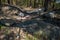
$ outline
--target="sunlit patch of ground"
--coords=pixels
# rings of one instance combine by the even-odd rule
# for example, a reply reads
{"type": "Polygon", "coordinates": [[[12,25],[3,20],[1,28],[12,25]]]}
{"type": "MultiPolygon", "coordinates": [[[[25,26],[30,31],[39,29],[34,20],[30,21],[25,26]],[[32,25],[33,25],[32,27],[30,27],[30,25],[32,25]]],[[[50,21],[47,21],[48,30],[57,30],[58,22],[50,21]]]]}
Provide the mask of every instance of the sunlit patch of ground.
{"type": "Polygon", "coordinates": [[[26,10],[34,10],[36,8],[27,7],[22,9],[26,10]]]}

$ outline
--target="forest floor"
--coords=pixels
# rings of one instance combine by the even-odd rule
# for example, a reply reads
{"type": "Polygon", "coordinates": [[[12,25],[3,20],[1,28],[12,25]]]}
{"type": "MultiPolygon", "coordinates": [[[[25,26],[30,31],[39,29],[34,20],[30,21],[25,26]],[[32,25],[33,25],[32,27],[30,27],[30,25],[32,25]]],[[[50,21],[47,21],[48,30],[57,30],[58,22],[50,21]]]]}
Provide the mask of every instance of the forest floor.
{"type": "MultiPolygon", "coordinates": [[[[32,18],[28,20],[26,18],[26,21],[24,21],[25,19],[21,21],[23,21],[22,23],[19,19],[17,22],[16,18],[19,18],[15,15],[16,11],[18,13],[17,9],[10,10],[12,9],[8,10],[4,10],[4,8],[2,8],[2,11],[4,12],[0,13],[0,40],[60,40],[60,27],[56,25],[54,25],[48,22],[48,20],[51,22],[53,22],[49,20],[52,20],[50,19],[49,18],[45,20],[41,18],[43,17],[39,16],[34,18],[32,18]],[[9,23],[13,24],[11,25],[7,24],[9,23]],[[14,16],[14,17],[13,18],[13,16],[14,16]],[[5,24],[7,25],[4,25],[5,24]]],[[[24,8],[28,10],[32,10],[34,9],[28,8],[24,8]]],[[[32,17],[30,14],[29,18],[32,17]]],[[[8,7],[7,6],[7,8],[8,8],[8,7]]],[[[33,14],[33,16],[34,16],[34,15],[33,14]]],[[[20,16],[19,15],[19,17],[20,17],[20,16]]]]}

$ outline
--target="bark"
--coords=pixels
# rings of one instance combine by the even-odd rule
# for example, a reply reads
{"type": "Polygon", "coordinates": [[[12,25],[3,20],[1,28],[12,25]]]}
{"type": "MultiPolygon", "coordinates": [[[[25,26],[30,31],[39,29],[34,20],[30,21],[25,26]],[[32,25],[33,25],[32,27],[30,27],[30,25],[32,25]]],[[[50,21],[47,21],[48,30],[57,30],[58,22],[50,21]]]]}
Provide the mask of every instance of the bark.
{"type": "Polygon", "coordinates": [[[0,12],[1,10],[1,3],[2,5],[1,0],[0,1],[0,12]]]}
{"type": "Polygon", "coordinates": [[[13,0],[13,5],[16,5],[16,0],[13,0]]]}
{"type": "Polygon", "coordinates": [[[1,4],[1,0],[0,1],[0,6],[1,4]]]}
{"type": "Polygon", "coordinates": [[[54,11],[55,5],[56,0],[53,1],[53,6],[52,7],[54,11]]]}
{"type": "Polygon", "coordinates": [[[10,0],[7,0],[8,4],[10,4],[10,0]]]}
{"type": "Polygon", "coordinates": [[[36,8],[36,0],[34,0],[34,8],[36,8]]]}
{"type": "Polygon", "coordinates": [[[47,11],[48,9],[48,1],[50,0],[45,0],[44,3],[44,11],[47,11]]]}
{"type": "Polygon", "coordinates": [[[31,0],[29,2],[29,6],[33,5],[31,4],[31,0]]]}

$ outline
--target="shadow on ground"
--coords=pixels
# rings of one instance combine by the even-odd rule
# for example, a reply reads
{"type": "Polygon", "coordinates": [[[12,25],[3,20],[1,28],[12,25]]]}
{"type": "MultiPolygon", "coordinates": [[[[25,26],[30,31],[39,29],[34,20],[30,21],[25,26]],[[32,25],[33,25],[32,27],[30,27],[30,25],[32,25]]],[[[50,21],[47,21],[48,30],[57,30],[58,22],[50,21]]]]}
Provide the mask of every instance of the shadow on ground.
{"type": "MultiPolygon", "coordinates": [[[[43,38],[41,40],[46,40],[44,39],[49,40],[60,40],[59,38],[60,36],[60,27],[56,26],[53,25],[45,22],[41,20],[36,20],[34,19],[23,22],[16,22],[16,20],[8,19],[1,19],[0,22],[0,24],[5,26],[8,27],[16,27],[23,28],[23,31],[28,33],[32,35],[33,37],[35,33],[38,32],[42,33],[41,37],[43,38]],[[9,23],[11,24],[7,24],[10,26],[5,25],[5,23],[9,23]],[[47,39],[46,37],[47,35],[47,39]]],[[[7,38],[6,40],[8,39],[9,40],[11,39],[7,38]]],[[[40,39],[40,35],[39,38],[40,39]]],[[[14,38],[12,39],[14,40],[14,38]]],[[[12,35],[13,35],[13,34],[12,33],[12,35]]],[[[37,35],[38,35],[38,34],[37,33],[37,35]]],[[[9,36],[9,35],[8,34],[8,36],[9,36]]]]}

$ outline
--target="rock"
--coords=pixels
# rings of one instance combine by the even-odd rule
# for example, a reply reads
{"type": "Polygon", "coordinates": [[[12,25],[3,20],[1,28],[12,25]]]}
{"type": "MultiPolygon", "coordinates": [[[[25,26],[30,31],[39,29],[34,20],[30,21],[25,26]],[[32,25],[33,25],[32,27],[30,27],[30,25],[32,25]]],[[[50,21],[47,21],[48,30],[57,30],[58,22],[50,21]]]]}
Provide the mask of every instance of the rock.
{"type": "Polygon", "coordinates": [[[24,15],[24,13],[20,12],[18,15],[23,17],[24,15]]]}

